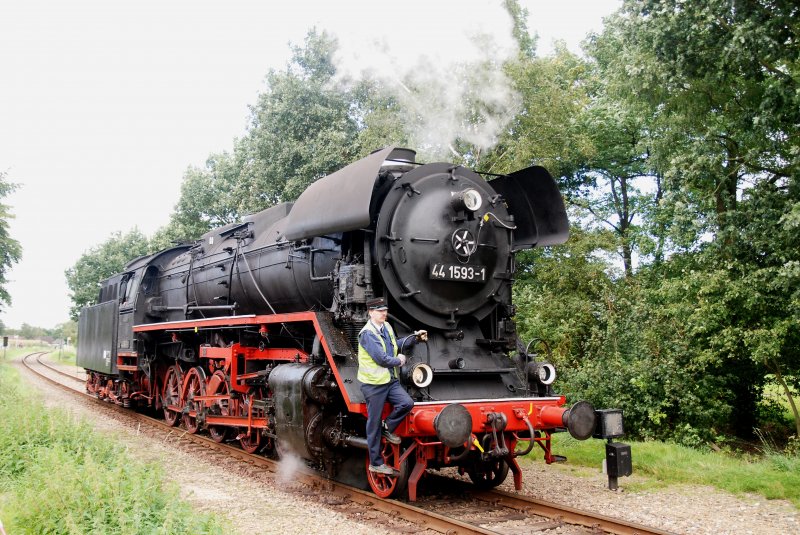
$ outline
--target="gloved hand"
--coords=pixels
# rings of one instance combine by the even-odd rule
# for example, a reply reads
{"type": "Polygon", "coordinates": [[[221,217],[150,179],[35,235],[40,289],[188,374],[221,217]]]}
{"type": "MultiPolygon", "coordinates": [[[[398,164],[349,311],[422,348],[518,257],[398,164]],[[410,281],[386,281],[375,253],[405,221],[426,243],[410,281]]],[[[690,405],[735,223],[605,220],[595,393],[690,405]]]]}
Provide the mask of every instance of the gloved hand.
{"type": "Polygon", "coordinates": [[[426,330],[418,330],[413,333],[416,338],[417,341],[422,341],[424,342],[428,340],[428,334],[426,330]]]}
{"type": "Polygon", "coordinates": [[[400,359],[400,366],[404,366],[406,362],[407,359],[405,355],[400,353],[397,356],[398,359],[400,359]]]}

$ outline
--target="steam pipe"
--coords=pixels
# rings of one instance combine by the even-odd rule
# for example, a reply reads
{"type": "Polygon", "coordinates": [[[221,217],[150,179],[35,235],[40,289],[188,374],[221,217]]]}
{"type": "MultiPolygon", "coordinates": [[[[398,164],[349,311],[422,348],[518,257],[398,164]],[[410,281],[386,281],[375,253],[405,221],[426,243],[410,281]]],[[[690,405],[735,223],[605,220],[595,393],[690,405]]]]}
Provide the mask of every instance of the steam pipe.
{"type": "Polygon", "coordinates": [[[352,435],[345,435],[342,440],[345,445],[353,447],[360,449],[367,450],[368,446],[367,439],[363,437],[360,437],[352,435]]]}
{"type": "Polygon", "coordinates": [[[528,441],[528,445],[526,449],[522,451],[514,451],[513,454],[514,457],[527,455],[532,449],[535,443],[535,434],[533,426],[527,416],[523,416],[523,419],[527,426],[529,431],[530,436],[530,440],[528,441]]]}
{"type": "Polygon", "coordinates": [[[368,449],[367,438],[345,433],[340,429],[332,426],[324,429],[323,431],[323,435],[328,443],[333,447],[348,446],[360,449],[366,450],[368,449]]]}
{"type": "Polygon", "coordinates": [[[239,307],[235,304],[231,305],[209,305],[197,306],[193,305],[174,307],[160,307],[156,306],[152,308],[155,311],[186,311],[190,312],[194,311],[211,310],[234,310],[239,307]]]}
{"type": "Polygon", "coordinates": [[[364,273],[365,293],[365,297],[369,299],[373,297],[372,280],[371,274],[372,266],[372,262],[371,247],[368,232],[365,232],[364,239],[364,262],[365,268],[364,273]]]}
{"type": "Polygon", "coordinates": [[[469,455],[471,448],[469,444],[464,446],[464,451],[455,455],[449,456],[449,461],[447,462],[453,463],[457,463],[465,459],[469,455]]]}

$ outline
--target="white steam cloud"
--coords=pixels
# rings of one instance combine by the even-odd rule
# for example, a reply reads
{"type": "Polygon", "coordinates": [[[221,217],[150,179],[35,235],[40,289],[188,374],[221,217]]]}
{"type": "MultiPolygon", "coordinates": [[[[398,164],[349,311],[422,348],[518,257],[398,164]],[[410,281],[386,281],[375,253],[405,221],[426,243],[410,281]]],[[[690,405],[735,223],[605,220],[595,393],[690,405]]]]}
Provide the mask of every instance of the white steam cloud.
{"type": "Polygon", "coordinates": [[[278,480],[281,485],[287,485],[295,481],[297,472],[303,468],[304,464],[302,460],[297,456],[289,451],[286,451],[281,454],[280,461],[278,464],[278,480]]]}
{"type": "Polygon", "coordinates": [[[488,149],[496,143],[498,136],[516,112],[520,99],[502,70],[503,61],[516,57],[518,49],[512,35],[512,20],[500,1],[431,1],[411,0],[403,3],[358,3],[358,8],[350,7],[347,20],[337,19],[334,25],[321,24],[337,36],[341,47],[337,65],[343,77],[358,78],[367,75],[379,80],[389,89],[408,112],[407,128],[419,148],[432,155],[441,155],[454,150],[451,145],[457,138],[469,142],[481,149],[488,149]]]}

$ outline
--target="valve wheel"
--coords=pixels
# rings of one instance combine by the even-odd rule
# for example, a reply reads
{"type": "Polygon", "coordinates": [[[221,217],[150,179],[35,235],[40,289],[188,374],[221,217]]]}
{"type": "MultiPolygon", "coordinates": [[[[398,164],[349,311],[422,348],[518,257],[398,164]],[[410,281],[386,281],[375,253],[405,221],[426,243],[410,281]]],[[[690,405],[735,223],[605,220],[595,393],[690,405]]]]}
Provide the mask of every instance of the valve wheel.
{"type": "Polygon", "coordinates": [[[477,247],[476,240],[473,234],[467,229],[460,228],[453,232],[451,239],[451,243],[453,248],[457,254],[463,257],[469,257],[476,251],[477,247]]]}
{"type": "Polygon", "coordinates": [[[381,444],[381,454],[386,465],[392,467],[395,471],[395,475],[386,475],[373,472],[369,470],[370,462],[369,455],[366,456],[366,467],[368,481],[374,493],[381,498],[399,497],[405,491],[409,476],[409,463],[407,457],[403,462],[398,464],[401,455],[400,446],[391,444],[382,439],[381,444]]]}

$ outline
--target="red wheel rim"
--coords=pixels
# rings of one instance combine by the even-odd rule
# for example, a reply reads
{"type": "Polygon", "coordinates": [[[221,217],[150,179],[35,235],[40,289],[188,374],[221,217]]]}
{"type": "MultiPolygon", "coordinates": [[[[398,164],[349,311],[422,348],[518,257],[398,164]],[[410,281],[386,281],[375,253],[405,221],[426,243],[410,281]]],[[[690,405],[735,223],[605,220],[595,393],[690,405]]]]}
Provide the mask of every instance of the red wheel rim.
{"type": "Polygon", "coordinates": [[[197,414],[203,410],[203,402],[194,401],[195,396],[201,396],[205,395],[205,382],[197,368],[192,368],[187,375],[183,399],[185,399],[189,412],[184,412],[183,417],[183,424],[187,431],[192,434],[196,434],[200,428],[198,421],[197,414]],[[194,415],[189,413],[194,412],[194,415]]]}
{"type": "Polygon", "coordinates": [[[93,394],[97,396],[99,391],[99,376],[95,373],[88,373],[86,381],[86,388],[87,392],[93,394]]]}
{"type": "Polygon", "coordinates": [[[180,420],[181,411],[174,408],[181,408],[180,395],[181,380],[179,370],[175,365],[168,369],[164,383],[164,387],[162,397],[162,403],[165,422],[173,427],[177,425],[180,420]]]}
{"type": "MultiPolygon", "coordinates": [[[[216,387],[209,391],[207,395],[228,395],[229,391],[227,381],[225,376],[222,372],[217,371],[212,378],[212,383],[216,382],[216,387]],[[218,381],[213,381],[215,379],[218,381]]],[[[209,433],[211,437],[215,442],[220,443],[224,441],[228,436],[231,428],[226,426],[217,425],[209,426],[209,433]]],[[[230,400],[219,400],[210,407],[210,413],[225,416],[231,415],[229,406],[230,400]]]]}
{"type": "Polygon", "coordinates": [[[112,400],[112,401],[116,398],[115,393],[114,383],[112,379],[108,379],[105,387],[104,394],[103,398],[107,400],[112,400]]]}
{"type": "Polygon", "coordinates": [[[400,457],[400,446],[391,444],[382,439],[381,446],[381,454],[386,465],[394,468],[396,474],[392,475],[379,474],[369,470],[370,462],[368,454],[366,458],[366,463],[367,475],[370,486],[375,494],[382,498],[386,498],[399,496],[405,489],[408,477],[408,459],[404,460],[401,464],[397,464],[400,457]]]}
{"type": "MultiPolygon", "coordinates": [[[[247,428],[240,428],[240,437],[239,439],[242,449],[249,453],[255,453],[261,447],[261,434],[259,429],[254,428],[250,428],[250,435],[247,428]]],[[[262,399],[261,391],[256,390],[252,394],[244,396],[239,405],[239,416],[244,417],[248,417],[251,403],[256,400],[262,399]]],[[[259,417],[262,412],[260,409],[253,409],[253,417],[259,417]]]]}

